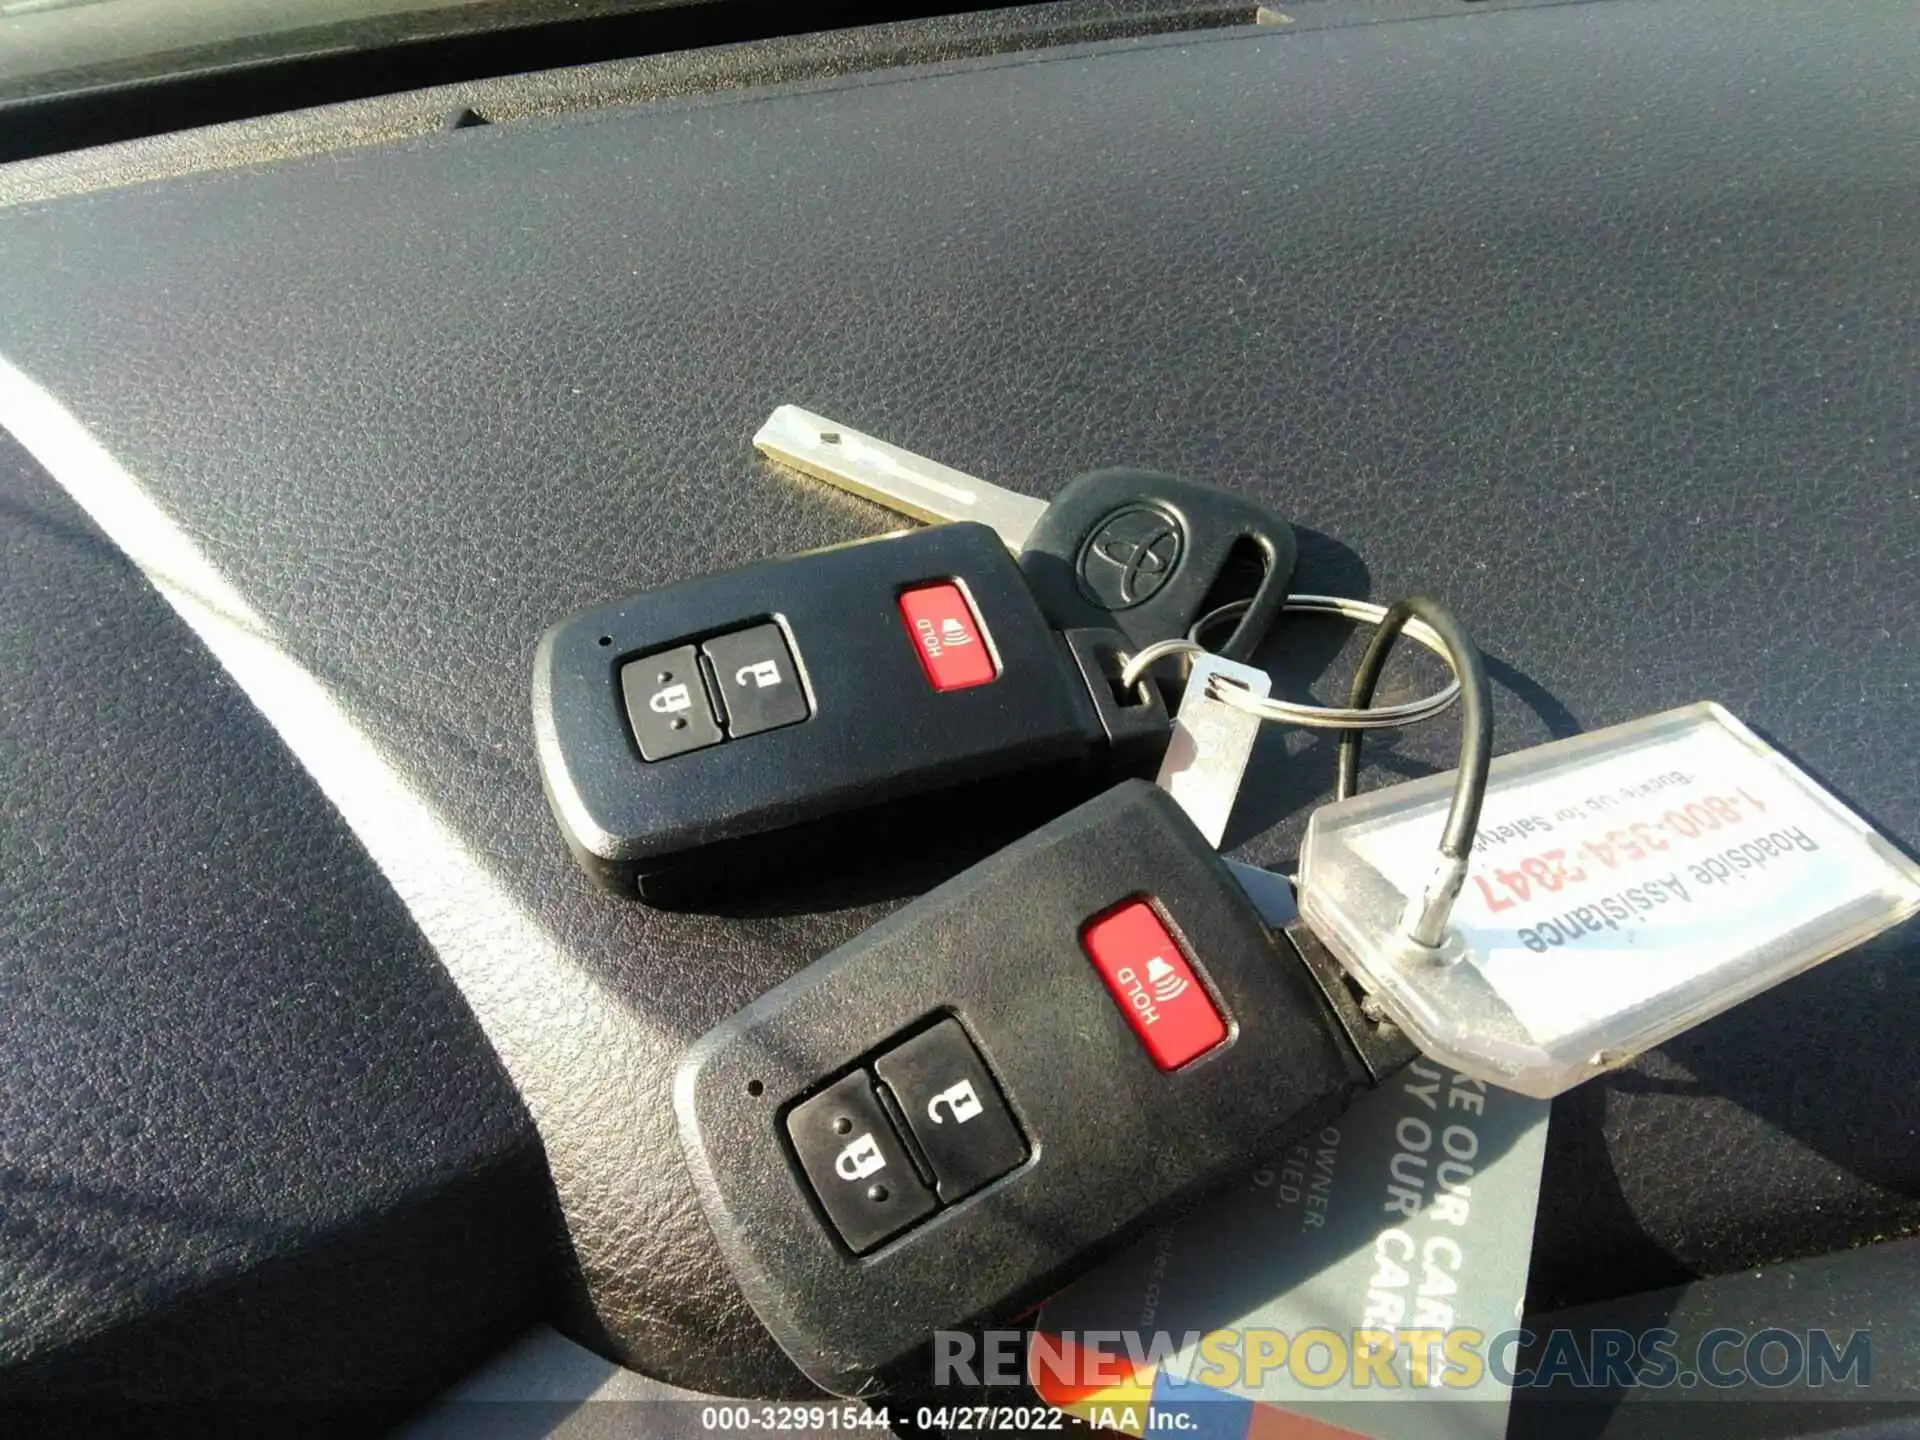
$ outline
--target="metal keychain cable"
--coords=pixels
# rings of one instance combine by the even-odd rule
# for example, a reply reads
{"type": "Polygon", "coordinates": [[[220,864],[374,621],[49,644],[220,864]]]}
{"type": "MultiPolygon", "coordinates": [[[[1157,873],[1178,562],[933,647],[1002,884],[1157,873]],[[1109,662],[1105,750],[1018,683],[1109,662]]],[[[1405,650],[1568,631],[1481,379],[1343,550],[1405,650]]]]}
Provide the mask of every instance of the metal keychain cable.
{"type": "MultiPolygon", "coordinates": [[[[1214,698],[1266,721],[1341,731],[1335,800],[1348,798],[1357,783],[1360,747],[1365,731],[1407,725],[1435,718],[1459,700],[1462,704],[1462,741],[1456,781],[1440,843],[1440,859],[1424,890],[1410,902],[1402,924],[1408,939],[1426,950],[1440,947],[1455,899],[1462,888],[1486,790],[1492,753],[1492,713],[1490,687],[1480,652],[1465,629],[1445,607],[1427,597],[1410,597],[1386,606],[1345,597],[1295,595],[1284,604],[1283,612],[1328,614],[1376,627],[1358,668],[1346,708],[1260,698],[1216,677],[1208,693],[1214,698]],[[1394,640],[1403,633],[1448,661],[1454,678],[1447,686],[1424,699],[1376,708],[1370,703],[1394,640]]],[[[1174,654],[1209,654],[1199,638],[1211,626],[1244,613],[1248,602],[1239,600],[1199,618],[1185,639],[1163,641],[1143,648],[1122,667],[1122,686],[1140,684],[1149,666],[1174,654]]]]}
{"type": "MultiPolygon", "coordinates": [[[[1410,941],[1431,950],[1441,945],[1454,902],[1463,886],[1487,788],[1492,755],[1492,709],[1490,685],[1479,649],[1453,614],[1431,598],[1416,596],[1394,602],[1380,622],[1355,674],[1349,703],[1364,708],[1373,693],[1394,640],[1419,620],[1442,642],[1462,693],[1461,746],[1455,785],[1439,847],[1441,859],[1421,894],[1410,901],[1403,925],[1410,941]]],[[[1336,801],[1353,793],[1357,780],[1362,732],[1355,727],[1341,737],[1336,778],[1336,801]]]]}

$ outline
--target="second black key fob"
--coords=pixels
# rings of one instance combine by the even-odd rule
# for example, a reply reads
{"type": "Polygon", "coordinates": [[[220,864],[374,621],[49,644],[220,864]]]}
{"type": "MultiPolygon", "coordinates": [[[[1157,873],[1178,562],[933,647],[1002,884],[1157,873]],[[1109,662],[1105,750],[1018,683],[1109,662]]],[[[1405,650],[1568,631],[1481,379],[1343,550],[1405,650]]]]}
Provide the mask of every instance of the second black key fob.
{"type": "Polygon", "coordinates": [[[1285,937],[1270,931],[1234,876],[1167,793],[1130,780],[1063,816],[905,908],[723,1023],[691,1047],[676,1076],[675,1101],[684,1148],[706,1213],[751,1304],[786,1351],[818,1385],[847,1396],[872,1394],[906,1379],[935,1332],[1016,1313],[1146,1227],[1251,1167],[1298,1131],[1337,1111],[1371,1074],[1322,982],[1285,937]]]}

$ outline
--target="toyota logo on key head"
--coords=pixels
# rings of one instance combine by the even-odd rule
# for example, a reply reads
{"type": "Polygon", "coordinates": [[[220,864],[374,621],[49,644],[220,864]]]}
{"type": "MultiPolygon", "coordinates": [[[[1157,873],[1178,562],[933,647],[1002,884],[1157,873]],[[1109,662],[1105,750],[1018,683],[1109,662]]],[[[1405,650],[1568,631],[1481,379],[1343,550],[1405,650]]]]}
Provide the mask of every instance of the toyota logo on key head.
{"type": "Polygon", "coordinates": [[[1078,576],[1087,596],[1108,610],[1119,610],[1145,602],[1158,592],[1173,575],[1182,558],[1184,539],[1178,523],[1159,509],[1141,503],[1115,511],[1095,526],[1078,559],[1078,576]]]}

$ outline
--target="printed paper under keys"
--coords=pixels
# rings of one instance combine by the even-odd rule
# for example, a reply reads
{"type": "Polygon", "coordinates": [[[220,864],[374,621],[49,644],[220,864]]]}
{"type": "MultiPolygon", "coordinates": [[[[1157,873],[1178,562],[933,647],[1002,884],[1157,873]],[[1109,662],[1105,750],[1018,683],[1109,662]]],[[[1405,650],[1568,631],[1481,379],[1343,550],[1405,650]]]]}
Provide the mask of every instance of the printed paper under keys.
{"type": "Polygon", "coordinates": [[[1510,1393],[1500,1368],[1523,1301],[1544,1151],[1548,1102],[1502,1091],[1428,1061],[1417,1061],[1349,1110],[1265,1161],[1244,1184],[1156,1232],[1047,1303],[1037,1320],[1029,1375],[1042,1397],[1094,1424],[1134,1434],[1279,1435],[1418,1440],[1440,1433],[1466,1440],[1496,1440],[1505,1433],[1510,1393]],[[1424,1353],[1409,1335],[1420,1330],[1440,1338],[1424,1353]]]}

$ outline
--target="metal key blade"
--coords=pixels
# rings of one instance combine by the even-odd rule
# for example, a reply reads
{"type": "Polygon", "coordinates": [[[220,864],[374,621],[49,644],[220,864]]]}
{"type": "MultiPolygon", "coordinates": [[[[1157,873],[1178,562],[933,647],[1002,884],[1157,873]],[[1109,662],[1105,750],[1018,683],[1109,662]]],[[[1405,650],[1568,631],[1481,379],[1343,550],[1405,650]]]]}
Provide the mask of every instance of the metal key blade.
{"type": "Polygon", "coordinates": [[[1013,554],[1020,554],[1048,503],[997,486],[790,404],[777,407],[753,439],[756,447],[770,459],[910,517],[934,523],[969,519],[993,527],[1013,554]]]}

